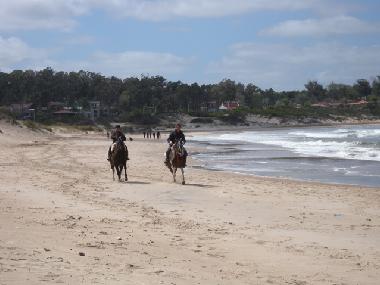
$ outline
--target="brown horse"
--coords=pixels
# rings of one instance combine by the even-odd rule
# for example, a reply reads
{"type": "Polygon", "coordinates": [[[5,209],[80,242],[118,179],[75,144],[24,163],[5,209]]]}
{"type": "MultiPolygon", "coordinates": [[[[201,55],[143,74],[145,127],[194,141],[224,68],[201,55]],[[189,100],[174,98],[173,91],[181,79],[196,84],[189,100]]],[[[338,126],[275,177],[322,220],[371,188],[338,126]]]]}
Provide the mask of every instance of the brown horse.
{"type": "Polygon", "coordinates": [[[113,180],[115,180],[115,175],[114,177],[115,171],[115,167],[119,181],[121,181],[121,174],[124,168],[125,177],[125,181],[128,181],[127,172],[126,173],[127,167],[126,165],[127,159],[126,151],[124,143],[120,138],[116,143],[112,150],[110,161],[112,172],[113,170],[113,180]]]}
{"type": "Polygon", "coordinates": [[[176,182],[176,175],[177,169],[181,169],[182,175],[182,185],[185,185],[184,169],[186,166],[186,158],[184,146],[182,141],[177,141],[176,143],[172,145],[169,157],[169,163],[168,167],[173,176],[173,182],[176,182]]]}

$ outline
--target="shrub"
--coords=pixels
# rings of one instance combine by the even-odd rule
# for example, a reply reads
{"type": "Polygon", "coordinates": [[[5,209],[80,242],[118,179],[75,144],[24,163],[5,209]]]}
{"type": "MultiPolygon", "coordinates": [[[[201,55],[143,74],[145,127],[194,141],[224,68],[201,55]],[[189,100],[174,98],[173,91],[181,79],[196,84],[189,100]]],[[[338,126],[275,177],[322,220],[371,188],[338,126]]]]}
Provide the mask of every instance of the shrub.
{"type": "Polygon", "coordinates": [[[157,116],[139,111],[131,111],[133,112],[123,113],[120,118],[123,122],[124,121],[145,125],[150,125],[159,124],[160,120],[157,116]]]}
{"type": "Polygon", "coordinates": [[[191,120],[191,123],[197,123],[206,124],[210,124],[214,122],[215,121],[211,118],[195,118],[191,120]]]}
{"type": "Polygon", "coordinates": [[[40,129],[36,123],[30,120],[25,120],[23,123],[24,126],[34,131],[36,131],[40,129]]]}
{"type": "Polygon", "coordinates": [[[244,124],[245,122],[246,116],[246,112],[245,112],[237,110],[229,113],[227,113],[220,117],[220,119],[224,122],[235,125],[238,124],[244,124]]]}

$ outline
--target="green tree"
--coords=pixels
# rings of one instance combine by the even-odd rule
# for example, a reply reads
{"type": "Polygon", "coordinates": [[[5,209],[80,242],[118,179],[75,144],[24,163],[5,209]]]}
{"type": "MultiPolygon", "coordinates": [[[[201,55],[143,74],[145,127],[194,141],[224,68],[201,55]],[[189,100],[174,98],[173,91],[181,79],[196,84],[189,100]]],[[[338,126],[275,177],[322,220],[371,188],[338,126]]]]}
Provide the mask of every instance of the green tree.
{"type": "Polygon", "coordinates": [[[370,83],[365,79],[359,79],[354,85],[353,87],[356,92],[357,92],[359,98],[360,97],[366,97],[370,95],[372,90],[370,83]]]}
{"type": "Polygon", "coordinates": [[[306,90],[308,95],[318,101],[325,99],[326,90],[324,89],[323,85],[320,84],[316,81],[309,81],[305,86],[306,90]]]}

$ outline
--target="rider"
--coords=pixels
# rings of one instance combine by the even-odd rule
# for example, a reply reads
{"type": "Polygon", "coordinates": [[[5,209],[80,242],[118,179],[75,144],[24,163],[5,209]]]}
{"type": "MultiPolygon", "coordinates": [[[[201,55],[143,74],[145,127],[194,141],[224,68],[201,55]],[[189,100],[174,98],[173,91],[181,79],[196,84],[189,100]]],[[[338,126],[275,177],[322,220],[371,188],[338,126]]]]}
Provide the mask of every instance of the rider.
{"type": "MultiPolygon", "coordinates": [[[[115,131],[114,129],[111,134],[111,138],[113,141],[112,145],[109,148],[108,152],[108,156],[107,160],[110,161],[111,156],[113,148],[120,137],[123,142],[127,141],[126,140],[126,138],[121,129],[120,125],[116,125],[115,127],[115,131]],[[112,151],[111,149],[112,147],[112,151]]],[[[125,147],[126,154],[127,160],[129,160],[128,149],[125,143],[123,143],[125,147]]]]}
{"type": "MultiPolygon", "coordinates": [[[[177,123],[175,127],[175,129],[170,135],[167,140],[167,141],[169,144],[169,146],[166,152],[166,157],[165,164],[169,164],[169,157],[171,150],[171,146],[178,141],[180,141],[181,140],[184,145],[186,142],[185,136],[181,129],[181,124],[179,123],[177,123]]],[[[184,153],[185,159],[188,155],[186,149],[184,147],[184,153]]]]}

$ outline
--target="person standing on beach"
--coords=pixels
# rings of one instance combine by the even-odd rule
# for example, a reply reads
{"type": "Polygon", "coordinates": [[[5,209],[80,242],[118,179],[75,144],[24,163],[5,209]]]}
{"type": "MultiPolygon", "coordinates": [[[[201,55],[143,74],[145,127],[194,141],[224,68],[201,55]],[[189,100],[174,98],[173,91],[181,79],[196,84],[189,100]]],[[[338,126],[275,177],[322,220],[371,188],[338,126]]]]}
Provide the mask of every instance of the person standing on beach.
{"type": "Polygon", "coordinates": [[[144,130],[143,134],[144,140],[146,137],[146,132],[144,130]]]}
{"type": "Polygon", "coordinates": [[[157,138],[156,137],[156,133],[154,131],[153,133],[153,139],[157,138]]]}
{"type": "Polygon", "coordinates": [[[159,141],[160,137],[160,131],[157,131],[157,138],[159,141]]]}

